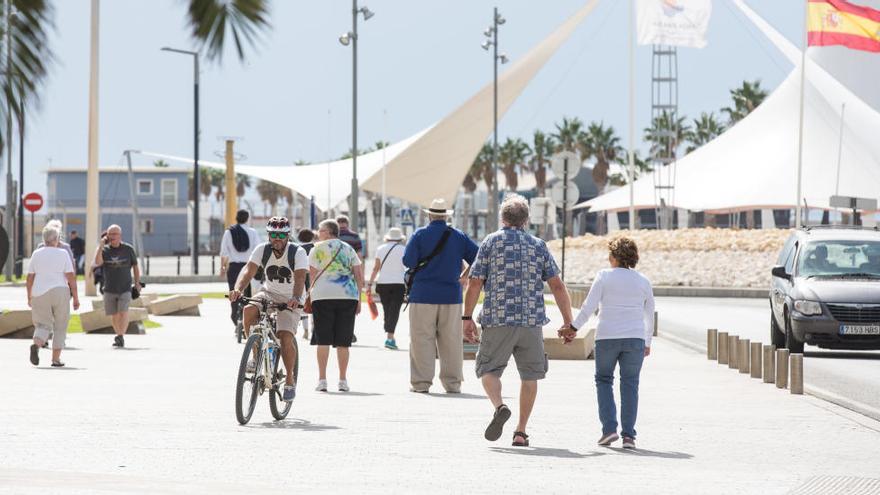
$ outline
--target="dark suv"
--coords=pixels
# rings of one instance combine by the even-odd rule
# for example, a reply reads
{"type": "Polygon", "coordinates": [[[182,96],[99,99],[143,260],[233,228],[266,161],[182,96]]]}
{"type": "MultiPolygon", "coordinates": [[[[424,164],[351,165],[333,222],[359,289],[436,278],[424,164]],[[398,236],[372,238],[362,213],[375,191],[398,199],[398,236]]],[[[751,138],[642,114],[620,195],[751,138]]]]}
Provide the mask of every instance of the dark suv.
{"type": "Polygon", "coordinates": [[[880,231],[874,229],[835,227],[810,227],[796,231],[787,240],[772,271],[770,295],[771,317],[771,342],[779,348],[785,347],[794,353],[803,353],[804,343],[830,349],[880,349],[880,231]]]}

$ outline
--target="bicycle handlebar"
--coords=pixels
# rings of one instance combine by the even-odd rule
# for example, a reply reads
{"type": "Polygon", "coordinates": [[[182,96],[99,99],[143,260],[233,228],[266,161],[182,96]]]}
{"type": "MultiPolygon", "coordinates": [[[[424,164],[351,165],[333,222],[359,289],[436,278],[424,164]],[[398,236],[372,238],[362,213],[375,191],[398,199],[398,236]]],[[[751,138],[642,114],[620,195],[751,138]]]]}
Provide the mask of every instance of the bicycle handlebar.
{"type": "MultiPolygon", "coordinates": [[[[277,309],[282,311],[292,309],[285,303],[274,303],[265,299],[253,298],[242,295],[237,299],[245,304],[249,304],[252,303],[261,306],[263,311],[272,308],[277,309]]],[[[229,296],[227,295],[224,297],[229,298],[229,296]]]]}

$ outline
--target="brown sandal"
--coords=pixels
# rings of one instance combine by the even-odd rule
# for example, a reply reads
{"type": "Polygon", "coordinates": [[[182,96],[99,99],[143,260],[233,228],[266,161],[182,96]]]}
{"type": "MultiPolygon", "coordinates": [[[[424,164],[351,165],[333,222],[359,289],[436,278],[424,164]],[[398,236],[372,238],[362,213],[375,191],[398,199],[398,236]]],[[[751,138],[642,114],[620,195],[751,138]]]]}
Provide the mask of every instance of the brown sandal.
{"type": "Polygon", "coordinates": [[[518,447],[529,447],[529,436],[524,432],[519,431],[515,431],[513,435],[513,441],[512,445],[518,447]],[[517,440],[518,437],[522,437],[523,441],[522,443],[518,443],[517,440]]]}

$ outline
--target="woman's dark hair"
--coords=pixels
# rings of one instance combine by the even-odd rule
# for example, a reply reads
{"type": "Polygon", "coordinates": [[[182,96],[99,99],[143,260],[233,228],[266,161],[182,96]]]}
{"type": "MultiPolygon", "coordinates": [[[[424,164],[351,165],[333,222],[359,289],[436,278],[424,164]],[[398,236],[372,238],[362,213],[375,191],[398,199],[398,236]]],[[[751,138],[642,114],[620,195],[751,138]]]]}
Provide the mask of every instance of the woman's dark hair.
{"type": "Polygon", "coordinates": [[[627,237],[618,237],[609,241],[608,245],[611,256],[616,259],[620,266],[626,268],[633,268],[637,265],[639,258],[638,248],[635,241],[627,237]]]}
{"type": "Polygon", "coordinates": [[[315,234],[312,230],[304,228],[298,232],[297,236],[298,242],[303,243],[309,243],[314,240],[315,234]]]}

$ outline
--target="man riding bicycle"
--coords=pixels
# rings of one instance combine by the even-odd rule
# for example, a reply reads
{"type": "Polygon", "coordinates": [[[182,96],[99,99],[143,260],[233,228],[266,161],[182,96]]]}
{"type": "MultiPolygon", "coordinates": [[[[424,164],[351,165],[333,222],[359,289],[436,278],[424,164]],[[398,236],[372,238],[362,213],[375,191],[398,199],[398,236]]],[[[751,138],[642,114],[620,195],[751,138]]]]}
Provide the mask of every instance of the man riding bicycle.
{"type": "MultiPolygon", "coordinates": [[[[258,245],[254,250],[247,264],[238,277],[234,286],[229,295],[231,301],[238,300],[259,269],[263,269],[263,288],[253,298],[276,303],[286,303],[289,309],[278,312],[276,318],[277,334],[281,342],[282,358],[287,372],[283,396],[283,401],[292,401],[295,396],[295,386],[293,368],[297,358],[293,340],[300,317],[304,296],[305,279],[308,272],[308,257],[304,249],[293,243],[289,243],[290,223],[286,217],[272,217],[267,224],[268,242],[258,245]]],[[[248,304],[243,311],[243,327],[245,334],[249,335],[251,326],[259,320],[259,307],[255,304],[248,304]]]]}

